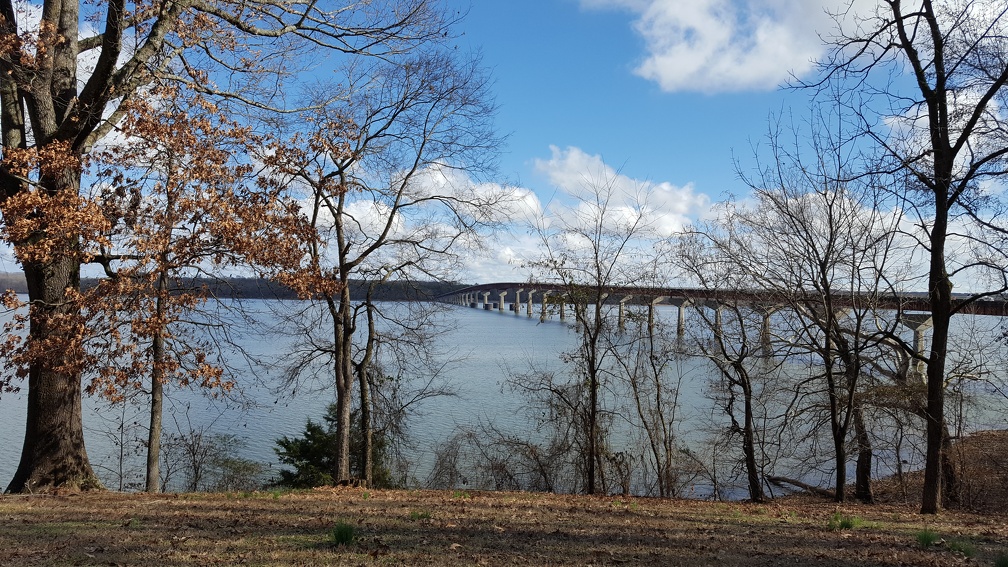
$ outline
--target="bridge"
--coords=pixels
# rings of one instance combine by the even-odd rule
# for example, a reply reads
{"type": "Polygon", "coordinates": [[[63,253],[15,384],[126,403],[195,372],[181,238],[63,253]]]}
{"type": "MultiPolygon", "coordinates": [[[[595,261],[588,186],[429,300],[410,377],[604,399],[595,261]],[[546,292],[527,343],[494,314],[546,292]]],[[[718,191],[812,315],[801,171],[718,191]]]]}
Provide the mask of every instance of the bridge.
{"type": "MultiPolygon", "coordinates": [[[[678,306],[688,303],[699,305],[737,303],[760,306],[777,307],[788,304],[816,304],[820,296],[812,294],[786,296],[779,291],[732,289],[716,289],[619,286],[569,286],[555,283],[509,282],[480,284],[459,289],[436,297],[440,301],[503,311],[508,303],[510,311],[519,312],[524,293],[528,316],[532,317],[532,307],[537,292],[540,306],[549,303],[549,296],[557,299],[552,303],[560,303],[559,298],[584,297],[593,301],[596,293],[608,302],[621,304],[632,300],[639,304],[655,305],[665,303],[678,306]],[[499,300],[490,302],[491,296],[499,300]]],[[[930,312],[930,304],[927,292],[902,292],[904,293],[872,294],[867,293],[847,294],[838,293],[831,298],[837,308],[860,306],[871,306],[877,309],[904,312],[930,312]]],[[[1008,295],[1003,294],[977,299],[971,294],[953,294],[953,300],[961,306],[956,311],[976,315],[1008,317],[1008,295]]]]}
{"type": "MultiPolygon", "coordinates": [[[[578,302],[594,302],[598,297],[608,304],[618,305],[619,326],[624,326],[625,304],[647,305],[649,328],[654,328],[654,307],[662,303],[678,307],[677,334],[681,337],[685,332],[685,308],[690,305],[714,308],[718,319],[720,304],[743,304],[757,308],[764,314],[764,329],[769,329],[769,318],[775,312],[789,305],[821,305],[821,296],[813,294],[794,294],[788,297],[778,291],[735,289],[731,290],[661,287],[610,286],[567,286],[555,283],[509,282],[481,284],[467,287],[439,296],[436,300],[487,310],[510,311],[520,316],[522,309],[531,318],[538,298],[540,322],[551,316],[548,305],[556,305],[560,320],[566,319],[566,306],[578,302]]],[[[931,325],[929,297],[924,291],[886,294],[839,294],[830,299],[838,310],[859,306],[897,312],[899,322],[914,332],[914,347],[923,354],[924,334],[931,325]]],[[[1003,294],[980,298],[967,294],[953,294],[957,312],[977,315],[1003,317],[1008,316],[1008,296],[1003,294]]]]}

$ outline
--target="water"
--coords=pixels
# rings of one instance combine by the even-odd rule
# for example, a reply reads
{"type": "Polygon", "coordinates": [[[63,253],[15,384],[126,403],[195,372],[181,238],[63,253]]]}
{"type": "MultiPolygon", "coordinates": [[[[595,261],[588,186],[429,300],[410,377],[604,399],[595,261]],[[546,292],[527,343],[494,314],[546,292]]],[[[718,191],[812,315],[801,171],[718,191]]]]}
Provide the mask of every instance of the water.
{"type": "MultiPolygon", "coordinates": [[[[554,319],[540,324],[537,314],[531,318],[513,313],[454,307],[446,315],[453,328],[438,339],[439,348],[445,360],[453,360],[439,376],[417,376],[419,381],[435,378],[434,386],[453,389],[454,396],[429,398],[418,404],[408,426],[409,479],[422,483],[433,466],[434,451],[459,428],[476,429],[485,423],[527,439],[536,439],[538,423],[523,398],[504,386],[509,373],[526,371],[532,367],[563,372],[566,367],[559,354],[572,348],[577,336],[569,326],[554,319]]],[[[198,392],[172,390],[164,412],[165,433],[192,428],[235,435],[244,443],[234,451],[241,457],[266,464],[268,477],[279,467],[273,448],[279,436],[299,437],[308,418],[319,421],[334,398],[333,390],[317,383],[315,388],[303,387],[295,393],[276,391],[279,372],[276,368],[258,368],[258,379],[239,384],[242,396],[257,402],[251,406],[228,399],[209,399],[198,392]]],[[[101,400],[84,398],[85,438],[92,463],[108,487],[115,488],[123,471],[134,487],[142,478],[143,457],[137,442],[120,443],[121,439],[144,437],[145,411],[142,406],[120,406],[111,408],[101,400]],[[121,444],[128,450],[127,459],[118,458],[121,444]],[[126,462],[126,471],[119,470],[119,462],[126,462]]],[[[701,359],[682,361],[672,374],[680,380],[678,430],[684,442],[702,452],[702,446],[709,441],[708,431],[724,421],[705,392],[712,367],[701,359]]],[[[25,393],[0,396],[0,483],[7,484],[16,469],[24,434],[25,393]]],[[[291,339],[268,333],[273,302],[249,302],[267,331],[264,336],[246,336],[240,342],[253,353],[268,361],[287,351],[291,339]]],[[[1008,427],[995,395],[989,408],[974,414],[965,431],[1008,427]]],[[[659,308],[659,319],[675,321],[675,307],[659,308]]],[[[625,423],[614,423],[615,435],[633,437],[625,423]]],[[[989,327],[1001,324],[990,317],[984,321],[989,327]]],[[[988,366],[1004,369],[989,360],[988,366]]],[[[976,345],[968,344],[962,348],[975,349],[976,345]]]]}
{"type": "MultiPolygon", "coordinates": [[[[540,325],[538,318],[452,307],[448,321],[455,327],[439,338],[439,348],[450,362],[436,383],[454,391],[454,396],[429,398],[420,403],[408,427],[416,477],[422,479],[430,468],[424,457],[458,427],[470,427],[484,421],[510,430],[523,424],[519,401],[501,391],[507,367],[528,364],[558,366],[558,353],[570,347],[574,334],[566,325],[552,320],[540,325]]],[[[165,406],[164,427],[167,433],[181,429],[207,427],[216,432],[236,435],[245,443],[238,455],[276,467],[275,439],[300,435],[308,418],[318,422],[335,398],[333,390],[317,383],[294,394],[276,392],[278,369],[258,368],[259,380],[239,385],[242,396],[259,402],[251,408],[227,399],[209,399],[197,392],[170,390],[165,406]]],[[[84,397],[85,439],[90,459],[106,483],[119,462],[116,439],[123,416],[123,406],[111,408],[101,400],[84,397]]],[[[17,466],[24,434],[26,392],[0,396],[0,484],[10,481],[17,466]]],[[[275,336],[264,338],[244,338],[243,343],[255,354],[267,360],[282,352],[289,339],[275,336]]],[[[139,435],[145,421],[144,409],[127,408],[125,419],[127,431],[139,435]]],[[[269,306],[248,302],[265,318],[269,318],[269,306]]]]}

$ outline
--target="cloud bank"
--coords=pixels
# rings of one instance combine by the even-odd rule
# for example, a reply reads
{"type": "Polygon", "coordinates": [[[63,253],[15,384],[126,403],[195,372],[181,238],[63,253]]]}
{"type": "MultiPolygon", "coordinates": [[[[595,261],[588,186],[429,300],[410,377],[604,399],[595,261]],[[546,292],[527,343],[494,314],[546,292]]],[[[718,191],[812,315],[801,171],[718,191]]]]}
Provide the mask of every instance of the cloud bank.
{"type": "MultiPolygon", "coordinates": [[[[666,92],[696,91],[706,93],[771,90],[786,82],[791,75],[802,76],[813,70],[815,60],[826,51],[820,35],[827,35],[837,26],[831,14],[847,9],[849,2],[841,0],[658,0],[581,0],[582,7],[590,9],[623,9],[635,14],[633,27],[644,43],[645,53],[634,73],[655,82],[666,92]]],[[[853,12],[862,12],[875,3],[865,0],[855,0],[853,12]]]]}
{"type": "Polygon", "coordinates": [[[598,186],[611,185],[617,190],[613,193],[625,195],[625,206],[634,207],[643,204],[650,223],[660,235],[667,236],[679,231],[693,219],[702,214],[710,207],[709,196],[695,191],[691,182],[681,186],[668,182],[657,182],[629,177],[606,163],[600,155],[591,155],[576,147],[561,148],[550,146],[551,157],[547,159],[536,159],[534,163],[535,169],[546,177],[553,186],[565,196],[583,202],[590,202],[595,199],[590,193],[598,186]]]}

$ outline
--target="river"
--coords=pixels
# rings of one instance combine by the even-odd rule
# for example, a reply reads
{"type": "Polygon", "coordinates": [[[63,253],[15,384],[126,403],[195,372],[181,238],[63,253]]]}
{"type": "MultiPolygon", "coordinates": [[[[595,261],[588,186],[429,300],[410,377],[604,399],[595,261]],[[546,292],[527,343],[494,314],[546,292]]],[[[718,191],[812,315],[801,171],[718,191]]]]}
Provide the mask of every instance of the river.
{"type": "MultiPolygon", "coordinates": [[[[454,391],[454,396],[429,398],[420,403],[408,424],[408,482],[421,485],[430,473],[436,448],[460,428],[476,429],[480,424],[492,424],[501,431],[532,440],[541,432],[524,399],[504,386],[509,373],[536,368],[562,372],[566,367],[559,354],[572,348],[577,335],[573,329],[555,319],[541,323],[537,317],[451,306],[444,316],[451,328],[438,338],[439,351],[451,362],[436,383],[454,391]]],[[[276,439],[301,435],[307,419],[319,420],[335,397],[330,387],[302,388],[297,392],[276,391],[280,372],[275,368],[257,367],[255,380],[239,379],[240,396],[256,403],[243,405],[224,398],[213,399],[189,390],[171,390],[164,421],[166,433],[190,429],[235,435],[243,444],[235,449],[237,456],[265,464],[268,477],[279,467],[274,450],[276,439]]],[[[88,397],[84,401],[85,438],[91,462],[107,487],[116,488],[121,477],[125,488],[136,488],[142,481],[143,456],[137,439],[145,436],[143,408],[124,405],[111,407],[103,401],[88,397]]],[[[707,379],[712,370],[706,362],[694,359],[680,363],[675,375],[680,379],[678,429],[682,442],[694,447],[710,444],[709,428],[720,417],[707,395],[707,379]]],[[[0,483],[8,483],[16,469],[24,434],[25,396],[23,392],[0,396],[0,483]]],[[[262,333],[241,338],[243,346],[266,362],[287,350],[291,340],[270,330],[271,309],[278,303],[249,301],[248,305],[262,321],[262,333]]],[[[964,431],[1007,427],[1008,422],[996,395],[990,408],[974,414],[964,431]]],[[[675,307],[660,307],[659,318],[675,321],[675,307]]],[[[895,457],[919,463],[918,451],[909,443],[905,450],[914,454],[895,457]]]]}

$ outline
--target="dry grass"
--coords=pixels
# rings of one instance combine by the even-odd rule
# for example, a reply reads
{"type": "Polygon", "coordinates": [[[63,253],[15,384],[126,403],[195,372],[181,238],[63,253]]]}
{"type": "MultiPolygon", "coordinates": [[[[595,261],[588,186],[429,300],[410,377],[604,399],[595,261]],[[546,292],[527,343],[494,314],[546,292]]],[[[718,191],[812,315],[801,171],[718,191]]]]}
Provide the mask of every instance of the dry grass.
{"type": "Polygon", "coordinates": [[[150,495],[109,493],[0,497],[0,565],[537,565],[718,565],[723,566],[802,565],[866,566],[871,565],[991,565],[1008,553],[1008,516],[950,512],[926,518],[908,506],[837,505],[798,497],[765,505],[633,498],[566,496],[532,493],[479,493],[440,491],[381,491],[345,488],[283,493],[150,495]],[[353,526],[353,541],[340,547],[333,542],[335,526],[353,526]],[[916,537],[923,529],[937,533],[940,538],[935,546],[923,548],[916,537]],[[839,528],[837,518],[855,518],[854,527],[839,528]],[[970,545],[974,556],[968,559],[954,542],[970,545]]]}

